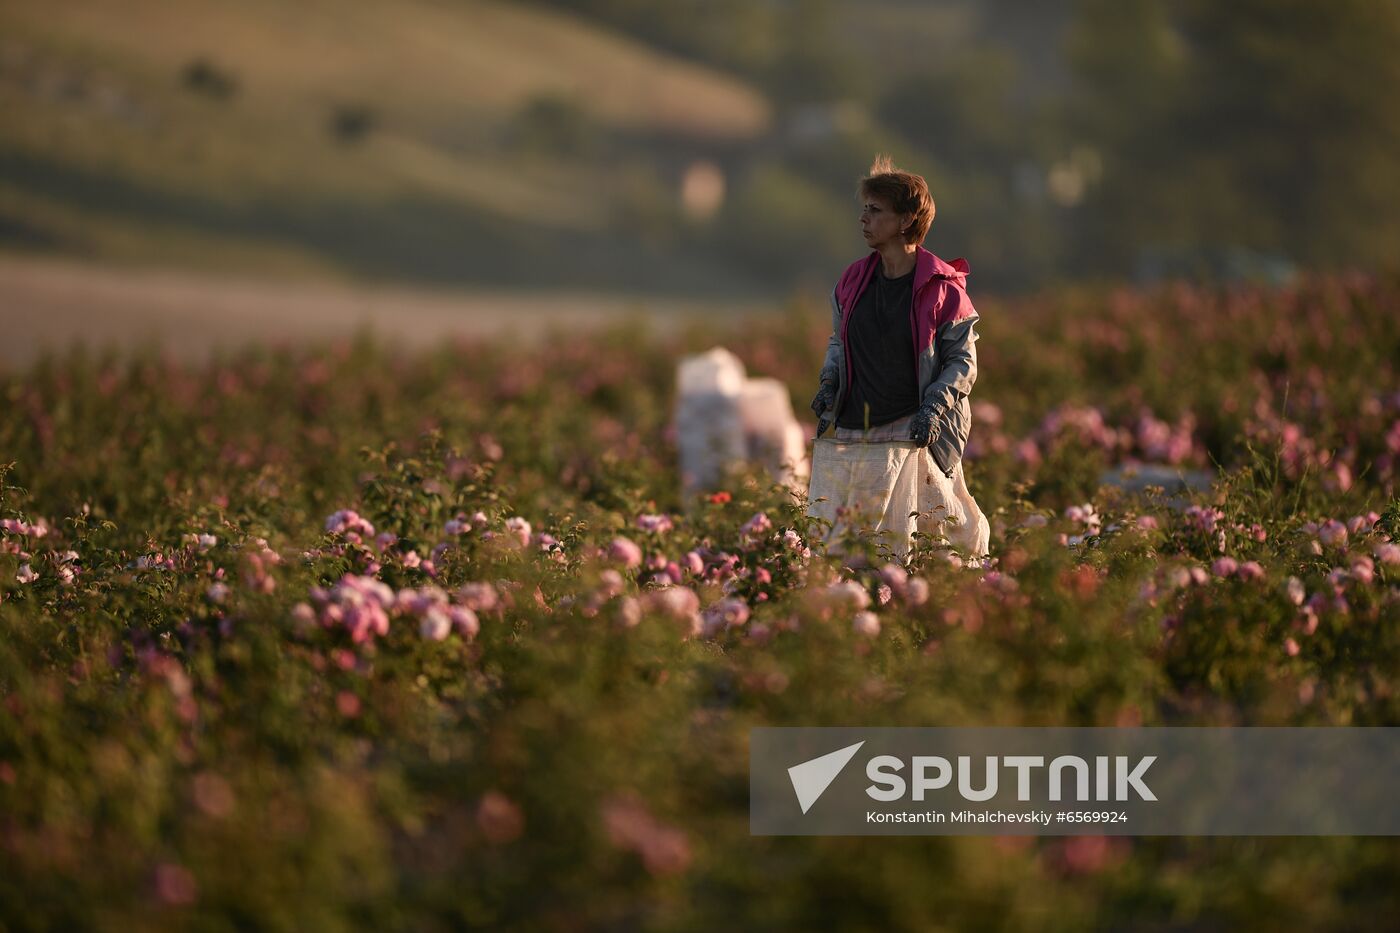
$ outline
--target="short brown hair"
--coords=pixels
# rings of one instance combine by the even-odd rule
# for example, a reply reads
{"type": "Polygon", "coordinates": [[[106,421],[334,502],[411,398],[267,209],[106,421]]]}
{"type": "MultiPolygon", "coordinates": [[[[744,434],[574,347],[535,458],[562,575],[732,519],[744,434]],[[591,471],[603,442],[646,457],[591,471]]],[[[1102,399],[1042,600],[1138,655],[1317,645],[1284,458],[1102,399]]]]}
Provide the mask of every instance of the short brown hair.
{"type": "Polygon", "coordinates": [[[858,197],[879,197],[889,202],[897,214],[910,213],[915,217],[904,234],[905,242],[921,244],[926,236],[935,216],[935,204],[923,177],[896,168],[888,155],[878,154],[872,164],[868,175],[860,180],[858,187],[858,197]]]}

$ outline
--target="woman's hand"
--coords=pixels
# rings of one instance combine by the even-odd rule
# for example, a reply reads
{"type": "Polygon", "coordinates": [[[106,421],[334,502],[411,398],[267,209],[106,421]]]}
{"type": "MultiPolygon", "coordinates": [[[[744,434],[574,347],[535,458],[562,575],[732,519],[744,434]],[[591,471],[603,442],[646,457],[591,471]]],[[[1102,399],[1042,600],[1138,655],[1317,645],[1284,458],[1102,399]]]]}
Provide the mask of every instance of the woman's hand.
{"type": "Polygon", "coordinates": [[[810,405],[812,411],[819,417],[826,411],[832,407],[834,403],[834,387],[827,383],[822,383],[820,388],[810,405]]]}
{"type": "Polygon", "coordinates": [[[937,419],[934,410],[930,407],[926,406],[921,408],[910,418],[910,438],[917,447],[926,447],[930,445],[934,425],[937,419]]]}

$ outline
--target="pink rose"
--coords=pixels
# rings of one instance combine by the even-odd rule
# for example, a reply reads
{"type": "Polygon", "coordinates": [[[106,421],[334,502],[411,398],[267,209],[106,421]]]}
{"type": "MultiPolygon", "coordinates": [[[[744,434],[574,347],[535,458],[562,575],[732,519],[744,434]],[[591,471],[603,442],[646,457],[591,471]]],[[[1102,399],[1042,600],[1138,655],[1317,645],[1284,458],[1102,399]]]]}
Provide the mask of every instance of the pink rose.
{"type": "Polygon", "coordinates": [[[506,520],[504,529],[523,547],[527,547],[530,542],[532,531],[530,523],[522,517],[514,516],[506,520]]]}
{"type": "Polygon", "coordinates": [[[607,550],[607,560],[621,565],[627,569],[634,569],[642,564],[642,552],[639,546],[625,537],[618,536],[612,540],[607,550]]]}
{"type": "Polygon", "coordinates": [[[1212,572],[1218,577],[1227,577],[1234,574],[1238,568],[1238,562],[1232,557],[1224,556],[1215,560],[1212,565],[1212,572]]]}
{"type": "Polygon", "coordinates": [[[1340,546],[1345,545],[1348,539],[1347,527],[1338,521],[1329,519],[1318,529],[1318,536],[1323,544],[1331,546],[1340,546]]]}

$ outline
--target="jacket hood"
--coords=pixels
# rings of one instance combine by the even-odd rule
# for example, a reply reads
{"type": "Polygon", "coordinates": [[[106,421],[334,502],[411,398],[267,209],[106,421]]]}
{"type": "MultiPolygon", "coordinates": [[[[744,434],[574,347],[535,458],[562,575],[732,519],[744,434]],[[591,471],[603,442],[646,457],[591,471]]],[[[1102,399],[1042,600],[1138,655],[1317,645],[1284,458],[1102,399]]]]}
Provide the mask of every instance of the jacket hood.
{"type": "Polygon", "coordinates": [[[958,258],[949,263],[920,246],[917,251],[915,283],[917,287],[921,287],[931,278],[939,278],[949,280],[961,287],[965,288],[970,269],[968,262],[963,258],[958,258]]]}

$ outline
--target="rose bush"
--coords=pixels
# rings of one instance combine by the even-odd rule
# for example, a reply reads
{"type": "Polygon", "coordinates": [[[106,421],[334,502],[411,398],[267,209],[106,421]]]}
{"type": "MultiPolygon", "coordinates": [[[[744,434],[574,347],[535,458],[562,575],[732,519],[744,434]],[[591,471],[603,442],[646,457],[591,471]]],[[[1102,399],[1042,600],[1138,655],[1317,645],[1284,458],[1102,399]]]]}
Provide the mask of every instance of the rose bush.
{"type": "Polygon", "coordinates": [[[993,559],[981,565],[925,538],[902,567],[870,536],[855,536],[836,557],[801,505],[752,471],[691,502],[681,502],[669,416],[676,360],[720,341],[749,366],[805,392],[826,339],[824,311],[666,338],[619,330],[524,349],[466,344],[406,357],[365,338],[317,350],[255,348],[199,366],[76,350],[0,377],[0,841],[0,920],[15,928],[164,927],[849,928],[1164,926],[1364,927],[1396,911],[1395,841],[1284,839],[768,839],[748,835],[746,734],[758,725],[1396,725],[1400,720],[1400,371],[1400,287],[1357,278],[1270,292],[1185,290],[986,304],[968,478],[993,525],[993,559]],[[1213,488],[1188,495],[1099,485],[1102,471],[1137,459],[1218,470],[1213,488]]]}

